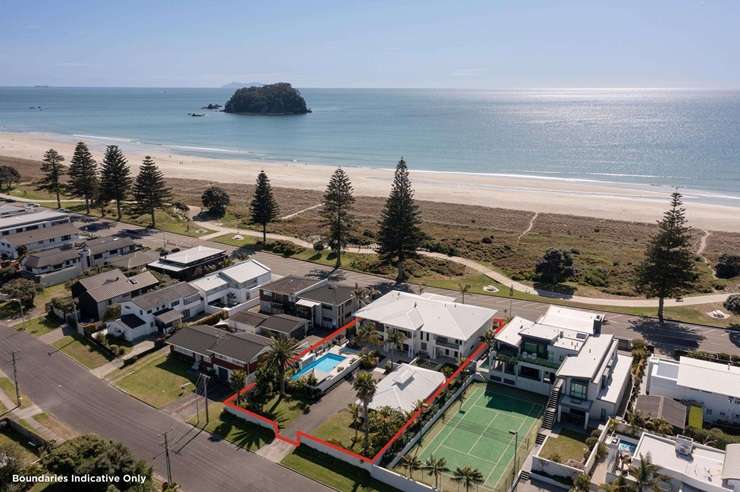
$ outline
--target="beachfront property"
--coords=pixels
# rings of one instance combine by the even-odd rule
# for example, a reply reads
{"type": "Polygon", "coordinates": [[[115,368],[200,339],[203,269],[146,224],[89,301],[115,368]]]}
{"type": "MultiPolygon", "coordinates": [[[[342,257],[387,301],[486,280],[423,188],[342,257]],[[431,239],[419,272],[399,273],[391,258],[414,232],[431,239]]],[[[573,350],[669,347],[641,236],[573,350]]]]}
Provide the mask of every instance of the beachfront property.
{"type": "Polygon", "coordinates": [[[384,407],[389,407],[405,413],[411,413],[416,409],[419,402],[427,399],[445,380],[445,376],[440,372],[404,363],[399,366],[377,383],[375,394],[367,408],[377,410],[384,407]]]}
{"type": "Polygon", "coordinates": [[[305,353],[297,362],[296,372],[289,378],[293,381],[304,381],[322,393],[326,393],[337,384],[352,373],[360,364],[359,352],[348,348],[347,343],[340,345],[325,346],[305,353]]]}
{"type": "Polygon", "coordinates": [[[334,329],[342,326],[350,321],[358,306],[357,298],[352,287],[330,282],[326,279],[318,279],[294,276],[286,276],[262,286],[260,290],[260,311],[267,314],[288,314],[306,319],[309,324],[309,329],[334,329]]]}
{"type": "MultiPolygon", "coordinates": [[[[62,224],[67,224],[71,222],[69,214],[62,212],[39,207],[34,204],[24,204],[12,202],[2,204],[2,215],[0,215],[0,237],[4,237],[22,232],[30,231],[62,224]]],[[[0,248],[0,253],[6,254],[6,250],[0,248]]]]}
{"type": "Polygon", "coordinates": [[[157,261],[160,256],[159,252],[153,250],[143,249],[110,259],[109,264],[126,272],[131,271],[143,271],[151,263],[157,261]]]}
{"type": "Polygon", "coordinates": [[[79,237],[79,232],[77,228],[70,223],[67,218],[67,222],[58,222],[53,225],[48,221],[41,224],[37,224],[21,232],[16,232],[0,237],[0,253],[4,259],[15,259],[19,257],[21,253],[27,253],[45,250],[65,246],[72,246],[79,237]]]}
{"type": "Polygon", "coordinates": [[[267,349],[270,343],[270,339],[262,336],[249,333],[233,333],[208,325],[198,325],[190,327],[183,327],[177,331],[165,341],[171,348],[171,354],[192,361],[194,369],[204,371],[213,370],[217,378],[226,381],[230,380],[234,370],[242,370],[250,375],[256,368],[260,357],[267,349]]]}
{"type": "Polygon", "coordinates": [[[190,280],[201,277],[206,273],[210,272],[219,268],[223,265],[227,258],[226,252],[221,249],[204,246],[195,246],[195,247],[175,252],[162,256],[157,260],[149,264],[147,268],[164,273],[174,278],[181,280],[190,280]]]}
{"type": "Polygon", "coordinates": [[[149,271],[128,277],[119,269],[115,269],[92,276],[78,279],[71,287],[71,292],[78,305],[80,319],[97,321],[103,319],[109,308],[142,294],[153,288],[158,284],[158,280],[149,271]]]}
{"type": "Polygon", "coordinates": [[[270,268],[255,260],[251,259],[212,273],[189,283],[200,292],[205,302],[206,313],[214,313],[219,311],[236,312],[255,306],[259,303],[259,287],[271,281],[272,275],[270,268]]]}
{"type": "Polygon", "coordinates": [[[121,314],[120,318],[108,323],[108,333],[122,337],[129,341],[133,341],[151,335],[163,335],[169,333],[182,322],[192,318],[204,312],[206,307],[199,291],[186,282],[179,283],[160,289],[148,292],[121,303],[121,314]]]}
{"type": "Polygon", "coordinates": [[[308,335],[308,320],[287,314],[280,314],[268,315],[252,311],[244,310],[230,315],[227,321],[229,328],[236,332],[244,332],[253,333],[272,338],[278,337],[291,338],[297,340],[302,340],[308,335]]]}
{"type": "Polygon", "coordinates": [[[740,367],[688,357],[680,357],[679,361],[664,359],[654,356],[648,360],[646,392],[649,394],[662,396],[674,399],[689,405],[696,405],[703,408],[703,419],[708,422],[722,421],[727,422],[740,423],[740,367]]]}
{"type": "Polygon", "coordinates": [[[630,382],[630,368],[633,357],[618,352],[618,341],[611,335],[600,334],[604,314],[551,306],[545,314],[535,322],[516,316],[496,334],[487,367],[482,367],[492,381],[504,384],[550,397],[544,425],[550,427],[554,420],[572,422],[587,428],[599,421],[603,422],[622,411],[622,404],[630,382]]]}
{"type": "Polygon", "coordinates": [[[81,249],[81,253],[84,259],[84,267],[89,268],[111,264],[112,260],[117,257],[129,254],[135,251],[138,248],[132,239],[125,237],[108,236],[86,240],[82,245],[81,249]]]}
{"type": "Polygon", "coordinates": [[[437,360],[450,360],[456,362],[468,356],[481,341],[483,335],[491,330],[496,310],[458,303],[454,298],[429,293],[417,294],[398,291],[391,291],[354,313],[359,326],[369,325],[377,331],[384,344],[384,352],[391,354],[398,354],[410,360],[417,356],[421,356],[437,360]],[[388,343],[388,334],[395,329],[404,336],[400,348],[388,343]]]}

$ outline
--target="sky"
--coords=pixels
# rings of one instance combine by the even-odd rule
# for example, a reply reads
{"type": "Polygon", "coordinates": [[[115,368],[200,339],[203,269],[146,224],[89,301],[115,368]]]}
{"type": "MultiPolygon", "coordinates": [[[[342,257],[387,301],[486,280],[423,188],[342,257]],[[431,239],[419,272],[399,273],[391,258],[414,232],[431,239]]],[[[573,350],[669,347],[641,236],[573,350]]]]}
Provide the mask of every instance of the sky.
{"type": "Polygon", "coordinates": [[[217,87],[233,81],[290,82],[299,87],[469,88],[473,89],[583,87],[682,87],[740,89],[740,2],[733,0],[566,1],[488,0],[397,0],[389,1],[319,0],[167,1],[163,0],[89,1],[0,0],[0,85],[191,87],[217,87]]]}

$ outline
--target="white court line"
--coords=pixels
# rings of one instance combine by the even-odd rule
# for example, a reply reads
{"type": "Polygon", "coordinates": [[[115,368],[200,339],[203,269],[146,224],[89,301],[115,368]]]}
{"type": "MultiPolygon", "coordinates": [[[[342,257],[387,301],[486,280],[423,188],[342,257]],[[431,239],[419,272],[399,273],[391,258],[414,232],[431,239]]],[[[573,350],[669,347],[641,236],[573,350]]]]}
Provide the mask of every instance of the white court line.
{"type": "MultiPolygon", "coordinates": [[[[455,425],[450,432],[445,438],[441,440],[440,444],[437,445],[432,455],[436,454],[439,448],[447,439],[457,428],[462,421],[464,420],[464,416],[462,416],[455,425]]],[[[476,400],[471,406],[475,406],[475,404],[485,393],[485,388],[483,388],[483,390],[476,400]]],[[[467,387],[466,390],[467,392],[467,387]]],[[[463,405],[464,407],[464,402],[463,405]]],[[[459,411],[458,414],[459,416],[459,411]]]]}

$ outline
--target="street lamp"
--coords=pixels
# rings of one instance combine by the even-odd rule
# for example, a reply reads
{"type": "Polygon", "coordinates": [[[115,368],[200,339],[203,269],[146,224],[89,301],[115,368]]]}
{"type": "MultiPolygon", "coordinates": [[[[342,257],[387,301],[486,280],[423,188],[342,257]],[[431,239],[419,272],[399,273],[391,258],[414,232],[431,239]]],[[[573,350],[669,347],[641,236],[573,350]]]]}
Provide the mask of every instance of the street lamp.
{"type": "Polygon", "coordinates": [[[509,434],[513,435],[515,440],[514,459],[514,463],[512,471],[512,485],[514,482],[516,477],[517,465],[517,460],[518,438],[518,431],[513,430],[509,430],[509,434]]]}

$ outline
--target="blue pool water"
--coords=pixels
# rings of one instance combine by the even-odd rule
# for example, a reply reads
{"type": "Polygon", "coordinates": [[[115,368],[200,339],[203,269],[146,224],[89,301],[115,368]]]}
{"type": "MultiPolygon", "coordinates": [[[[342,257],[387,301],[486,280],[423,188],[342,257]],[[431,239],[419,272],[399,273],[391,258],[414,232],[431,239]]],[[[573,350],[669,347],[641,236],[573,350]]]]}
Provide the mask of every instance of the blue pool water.
{"type": "Polygon", "coordinates": [[[317,369],[322,372],[329,372],[336,367],[343,361],[345,360],[345,357],[336,354],[328,353],[313,361],[302,368],[295,374],[291,378],[291,380],[298,380],[315,369],[317,369]]]}
{"type": "Polygon", "coordinates": [[[621,453],[621,451],[626,451],[630,453],[630,455],[634,455],[634,453],[636,449],[636,445],[624,441],[620,441],[618,445],[618,449],[621,453]]]}

